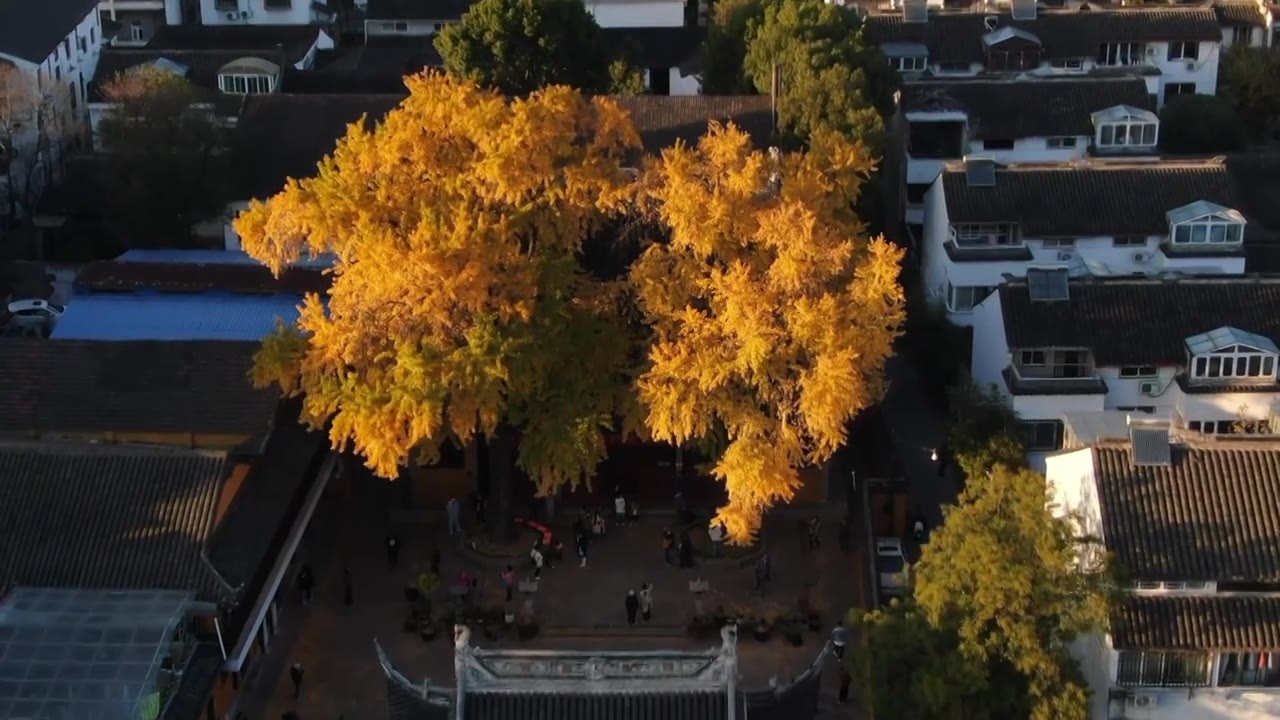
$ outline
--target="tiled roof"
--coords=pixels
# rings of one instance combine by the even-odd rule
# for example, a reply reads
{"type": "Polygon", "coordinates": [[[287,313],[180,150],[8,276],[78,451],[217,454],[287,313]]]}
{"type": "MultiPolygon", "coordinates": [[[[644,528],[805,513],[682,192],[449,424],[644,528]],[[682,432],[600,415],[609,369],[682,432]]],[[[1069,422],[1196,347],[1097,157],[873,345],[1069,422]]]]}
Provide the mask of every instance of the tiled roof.
{"type": "Polygon", "coordinates": [[[1140,78],[1088,79],[936,81],[907,83],[901,87],[903,111],[961,111],[967,114],[970,134],[977,139],[1013,139],[1042,136],[1092,136],[1094,131],[1091,116],[1096,111],[1120,105],[1155,111],[1144,82],[1140,78]]]}
{"type": "Polygon", "coordinates": [[[301,178],[314,176],[319,161],[333,151],[338,140],[345,135],[347,126],[366,115],[375,123],[404,99],[404,95],[258,95],[247,98],[238,122],[239,133],[252,163],[247,163],[243,195],[247,198],[266,198],[280,191],[288,178],[301,178]],[[281,142],[281,137],[287,137],[289,142],[281,142]]]}
{"type": "Polygon", "coordinates": [[[97,0],[0,0],[0,54],[10,55],[38,65],[51,55],[62,41],[92,12],[96,12],[97,0]]]}
{"type": "Polygon", "coordinates": [[[321,31],[318,26],[312,25],[164,25],[158,28],[145,47],[149,51],[235,51],[242,54],[246,51],[256,51],[276,55],[283,50],[285,60],[291,64],[301,61],[315,44],[321,31]]]}
{"type": "Polygon", "coordinates": [[[1235,442],[1229,447],[1173,445],[1171,465],[1134,465],[1129,446],[1100,446],[1093,449],[1095,479],[1105,546],[1128,575],[1136,580],[1165,580],[1274,582],[1280,580],[1280,515],[1280,447],[1253,447],[1235,442]]]}
{"type": "Polygon", "coordinates": [[[367,0],[365,15],[370,20],[457,20],[465,13],[476,0],[367,0]]]}
{"type": "Polygon", "coordinates": [[[1114,611],[1110,629],[1115,649],[1242,651],[1280,650],[1280,597],[1238,595],[1233,596],[1152,597],[1148,596],[1130,596],[1125,598],[1114,611]]]}
{"type": "Polygon", "coordinates": [[[1098,365],[1182,365],[1185,361],[1185,338],[1227,325],[1280,341],[1280,281],[1245,279],[1211,278],[1170,281],[1128,278],[1071,282],[1068,302],[1031,302],[1025,282],[1014,282],[1000,286],[999,293],[1008,347],[1090,347],[1098,365]]]}
{"type": "Polygon", "coordinates": [[[982,36],[989,32],[984,24],[988,16],[998,17],[998,27],[1013,27],[1030,33],[1040,40],[1044,58],[1096,57],[1100,45],[1109,42],[1145,42],[1165,40],[1221,41],[1221,31],[1215,12],[1209,8],[1145,8],[1137,10],[1042,11],[1035,20],[1014,21],[1009,13],[963,12],[931,12],[926,23],[906,23],[901,13],[870,15],[866,27],[867,36],[873,43],[900,42],[922,43],[928,47],[930,62],[984,62],[982,36]]]}
{"type": "Polygon", "coordinates": [[[354,94],[358,95],[381,94],[405,95],[406,91],[403,80],[404,76],[418,73],[424,69],[441,67],[443,62],[430,37],[372,37],[362,44],[350,44],[317,53],[315,65],[307,71],[287,70],[283,88],[290,93],[325,94],[354,94]]]}
{"type": "Polygon", "coordinates": [[[728,717],[728,694],[722,690],[705,692],[658,692],[580,693],[558,692],[535,693],[489,692],[467,693],[464,701],[468,720],[520,720],[524,718],[543,717],[559,720],[650,720],[657,717],[666,720],[717,720],[728,717]]]}
{"type": "Polygon", "coordinates": [[[1234,180],[1240,205],[1239,209],[1253,224],[1263,226],[1273,234],[1280,234],[1280,203],[1275,202],[1280,195],[1280,152],[1252,152],[1228,156],[1227,161],[1228,170],[1234,180]]]}
{"type": "Polygon", "coordinates": [[[276,389],[255,390],[247,378],[258,342],[102,342],[0,338],[0,430],[11,432],[107,432],[245,434],[263,436],[269,427],[279,399],[276,389]]]}
{"type": "Polygon", "coordinates": [[[1219,21],[1223,25],[1256,27],[1265,28],[1267,24],[1258,5],[1252,2],[1219,2],[1214,4],[1214,10],[1219,21]]]}
{"type": "Polygon", "coordinates": [[[629,27],[603,28],[601,32],[605,46],[625,57],[637,67],[646,69],[659,68],[678,68],[696,58],[706,40],[707,32],[704,27],[691,26],[687,27],[629,27]]]}
{"type": "Polygon", "coordinates": [[[221,484],[227,471],[223,454],[110,445],[7,443],[0,446],[0,587],[18,585],[94,588],[180,589],[195,590],[206,600],[218,598],[222,586],[200,556],[212,527],[221,484]]]}
{"type": "Polygon", "coordinates": [[[100,261],[90,264],[81,270],[76,279],[77,288],[101,291],[156,290],[168,292],[192,292],[215,291],[250,294],[290,293],[299,295],[310,292],[325,293],[330,285],[330,279],[320,268],[289,267],[276,279],[267,267],[239,264],[217,264],[195,263],[190,264],[100,261]]]}
{"type": "Polygon", "coordinates": [[[278,552],[279,531],[290,524],[303,495],[310,487],[328,445],[325,433],[311,431],[299,421],[301,402],[294,400],[280,406],[270,439],[262,454],[255,458],[234,499],[209,541],[208,558],[227,582],[234,586],[251,583],[260,568],[271,560],[273,552],[278,552]]]}
{"type": "Polygon", "coordinates": [[[1080,165],[1041,165],[998,167],[994,186],[970,187],[962,164],[948,164],[941,177],[950,222],[1019,222],[1024,237],[1062,236],[1069,237],[1132,234],[1155,235],[1168,233],[1166,212],[1202,199],[1234,209],[1240,202],[1225,164],[1212,161],[1150,163],[1132,162],[1092,162],[1080,165]]]}
{"type": "Polygon", "coordinates": [[[301,297],[291,294],[239,294],[223,292],[186,293],[160,292],[132,292],[128,293],[92,293],[76,297],[54,328],[51,338],[60,340],[140,341],[258,341],[272,333],[281,322],[290,325],[297,321],[301,297]]]}
{"type": "MultiPolygon", "coordinates": [[[[107,48],[102,51],[94,78],[88,89],[89,102],[105,102],[101,88],[119,73],[162,59],[178,64],[188,69],[185,77],[194,87],[213,92],[218,90],[218,72],[227,64],[246,57],[259,58],[278,65],[285,65],[284,59],[279,52],[272,50],[163,50],[107,48]]],[[[239,97],[230,96],[238,103],[239,97]]]]}
{"type": "Polygon", "coordinates": [[[706,132],[710,120],[724,122],[731,121],[751,136],[758,147],[768,146],[773,132],[773,121],[770,97],[764,96],[663,96],[642,95],[618,98],[619,105],[629,113],[646,149],[653,153],[674,145],[678,139],[692,144],[706,132]]]}

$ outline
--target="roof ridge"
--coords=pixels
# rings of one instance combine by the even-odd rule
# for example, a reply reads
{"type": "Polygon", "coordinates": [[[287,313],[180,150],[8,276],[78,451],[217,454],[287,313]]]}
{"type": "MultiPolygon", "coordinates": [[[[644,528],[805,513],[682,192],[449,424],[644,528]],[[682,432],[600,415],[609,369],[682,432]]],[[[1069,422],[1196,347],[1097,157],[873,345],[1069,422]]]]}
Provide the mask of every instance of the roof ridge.
{"type": "Polygon", "coordinates": [[[107,443],[84,440],[56,439],[26,440],[18,439],[0,439],[0,452],[20,452],[63,455],[73,454],[88,455],[139,456],[151,456],[200,457],[226,460],[229,456],[229,451],[154,444],[126,443],[112,442],[107,443]]]}

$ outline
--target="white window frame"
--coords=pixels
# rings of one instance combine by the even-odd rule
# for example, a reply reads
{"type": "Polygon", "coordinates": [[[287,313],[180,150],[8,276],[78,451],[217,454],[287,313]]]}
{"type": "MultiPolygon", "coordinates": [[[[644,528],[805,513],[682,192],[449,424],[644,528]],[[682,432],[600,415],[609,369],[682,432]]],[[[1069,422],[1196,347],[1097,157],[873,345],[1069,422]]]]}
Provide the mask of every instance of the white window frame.
{"type": "Polygon", "coordinates": [[[1166,56],[1169,61],[1194,61],[1199,59],[1199,43],[1196,41],[1179,41],[1175,40],[1169,42],[1166,56]]]}
{"type": "Polygon", "coordinates": [[[382,22],[382,31],[399,33],[408,32],[408,23],[405,21],[395,21],[391,22],[382,22]]]}
{"type": "Polygon", "coordinates": [[[1148,121],[1140,120],[1124,120],[1113,122],[1099,122],[1096,132],[1095,141],[1098,146],[1104,148],[1129,147],[1153,147],[1158,144],[1159,130],[1159,124],[1157,120],[1148,121]],[[1133,141],[1136,135],[1137,141],[1133,141]]]}
{"type": "Polygon", "coordinates": [[[1056,238],[1046,238],[1042,239],[1042,247],[1048,249],[1073,249],[1076,245],[1076,238],[1072,237],[1058,237],[1056,238]]]}
{"type": "Polygon", "coordinates": [[[1140,687],[1206,687],[1211,684],[1212,676],[1211,670],[1212,659],[1207,652],[1193,652],[1187,653],[1135,650],[1121,650],[1117,659],[1117,674],[1116,683],[1123,686],[1140,687]],[[1185,678],[1181,681],[1166,679],[1172,664],[1168,661],[1176,659],[1184,663],[1191,658],[1197,658],[1203,670],[1203,677],[1189,681],[1185,678]],[[1137,677],[1132,680],[1123,676],[1124,671],[1131,667],[1136,670],[1137,677]],[[1158,682],[1146,682],[1148,670],[1161,677],[1158,682]]]}
{"type": "Polygon", "coordinates": [[[1148,379],[1158,377],[1158,368],[1154,366],[1121,366],[1118,371],[1118,377],[1125,379],[1148,379]]]}
{"type": "Polygon", "coordinates": [[[144,30],[143,24],[138,20],[134,20],[130,25],[129,31],[130,33],[130,40],[133,42],[140,42],[143,40],[144,30]]]}
{"type": "Polygon", "coordinates": [[[1066,58],[1055,58],[1050,61],[1050,67],[1056,69],[1072,71],[1084,71],[1085,67],[1085,63],[1084,58],[1072,57],[1066,58]]]}
{"type": "Polygon", "coordinates": [[[952,223],[950,229],[951,241],[959,248],[1004,247],[1023,247],[1024,243],[1018,236],[1015,225],[1008,223],[952,223]]]}
{"type": "Polygon", "coordinates": [[[1059,420],[1018,421],[1019,431],[1022,436],[1026,450],[1034,452],[1043,452],[1061,449],[1064,441],[1065,429],[1063,421],[1059,420]],[[1039,442],[1042,433],[1053,436],[1048,442],[1043,443],[1039,442]],[[1048,430],[1045,426],[1051,426],[1048,430]]]}
{"type": "Polygon", "coordinates": [[[1240,245],[1243,241],[1244,224],[1218,215],[1212,214],[1175,224],[1171,228],[1170,237],[1172,244],[1181,246],[1204,245],[1240,245]]]}
{"type": "Polygon", "coordinates": [[[1189,376],[1195,380],[1220,381],[1240,380],[1253,381],[1267,380],[1275,381],[1278,355],[1241,345],[1233,345],[1226,348],[1193,356],[1189,365],[1189,376]]]}
{"type": "Polygon", "coordinates": [[[1052,149],[1060,149],[1073,148],[1077,147],[1078,141],[1077,137],[1073,136],[1056,136],[1046,138],[1046,147],[1052,149]]]}
{"type": "Polygon", "coordinates": [[[1232,46],[1250,46],[1252,43],[1252,34],[1253,28],[1248,26],[1233,26],[1231,42],[1232,46]]]}
{"type": "Polygon", "coordinates": [[[1100,47],[1096,61],[1098,65],[1109,67],[1119,67],[1139,65],[1145,63],[1145,50],[1141,42],[1113,42],[1103,43],[1100,47]]]}
{"type": "Polygon", "coordinates": [[[988,286],[956,286],[947,281],[947,306],[950,311],[956,313],[971,313],[976,305],[981,303],[992,292],[992,288],[988,286]]]}
{"type": "Polygon", "coordinates": [[[927,69],[928,65],[928,61],[927,56],[905,56],[888,58],[891,65],[897,72],[921,72],[927,69]]]}
{"type": "Polygon", "coordinates": [[[1043,350],[1021,350],[1019,353],[1019,365],[1022,367],[1042,367],[1047,365],[1047,353],[1043,350]]]}
{"type": "Polygon", "coordinates": [[[1112,241],[1113,247],[1146,247],[1149,241],[1147,236],[1139,235],[1120,235],[1113,237],[1112,241]]]}
{"type": "Polygon", "coordinates": [[[221,73],[219,77],[219,90],[225,94],[245,95],[256,94],[271,94],[275,89],[276,78],[270,75],[264,74],[234,73],[221,73]]]}

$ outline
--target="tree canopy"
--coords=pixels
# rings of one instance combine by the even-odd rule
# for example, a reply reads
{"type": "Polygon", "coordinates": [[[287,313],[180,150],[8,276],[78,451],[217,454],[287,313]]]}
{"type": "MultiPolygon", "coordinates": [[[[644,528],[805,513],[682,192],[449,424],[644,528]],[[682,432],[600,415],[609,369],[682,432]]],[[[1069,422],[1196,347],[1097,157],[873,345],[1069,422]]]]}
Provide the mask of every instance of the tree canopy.
{"type": "Polygon", "coordinates": [[[32,216],[45,190],[52,184],[54,176],[52,163],[62,155],[56,151],[62,140],[68,123],[68,109],[49,94],[42,94],[31,76],[10,63],[0,61],[0,177],[6,178],[4,196],[0,198],[0,218],[10,223],[19,218],[32,216]]]}
{"type": "Polygon", "coordinates": [[[304,414],[317,427],[331,420],[330,435],[336,446],[352,445],[378,474],[393,478],[415,452],[430,461],[447,439],[465,443],[478,434],[520,433],[517,462],[542,490],[585,479],[604,455],[604,439],[628,387],[628,329],[619,320],[617,284],[590,278],[578,264],[584,238],[628,202],[630,179],[619,162],[640,143],[625,114],[607,97],[588,100],[567,87],[553,87],[513,100],[466,82],[431,73],[407,78],[410,96],[371,131],[354,123],[314,178],[290,182],[280,194],[247,210],[234,223],[247,251],[276,270],[306,254],[332,254],[336,261],[327,302],[314,295],[306,298],[297,328],[284,328],[266,340],[256,359],[255,380],[305,395],[304,414]]]}
{"type": "Polygon", "coordinates": [[[933,628],[954,630],[962,653],[971,658],[1007,664],[1025,684],[1032,720],[1084,720],[1088,715],[1088,693],[1078,676],[1078,668],[1068,654],[1068,644],[1080,634],[1106,625],[1114,585],[1101,544],[1074,517],[1055,517],[1048,505],[1052,499],[1043,476],[1029,470],[995,465],[990,471],[971,477],[957,505],[946,512],[944,524],[933,533],[914,571],[914,596],[924,617],[933,628]]]}
{"type": "Polygon", "coordinates": [[[1201,154],[1242,151],[1246,146],[1245,128],[1230,102],[1224,98],[1208,95],[1192,94],[1171,98],[1160,114],[1159,139],[1162,152],[1178,154],[1201,154]]]}
{"type": "Polygon", "coordinates": [[[726,484],[730,503],[718,515],[734,538],[752,538],[765,508],[794,494],[802,465],[823,463],[844,441],[846,425],[858,411],[879,400],[883,387],[883,367],[904,316],[904,299],[897,281],[902,251],[881,238],[870,239],[851,208],[873,164],[865,147],[824,131],[816,135],[806,154],[767,154],[752,149],[748,136],[737,128],[714,126],[698,145],[670,148],[647,170],[640,193],[645,209],[663,230],[664,240],[648,246],[630,273],[645,319],[654,332],[648,365],[638,380],[639,399],[648,412],[646,423],[654,438],[676,443],[718,438],[724,445],[712,473],[726,484]]]}
{"type": "Polygon", "coordinates": [[[883,120],[891,111],[897,78],[878,49],[862,40],[862,18],[856,9],[817,0],[732,0],[717,11],[709,35],[705,79],[708,92],[738,92],[747,87],[764,94],[773,89],[775,68],[780,75],[781,91],[778,97],[779,125],[805,141],[819,128],[849,133],[878,149],[884,128],[883,120]]]}
{"type": "Polygon", "coordinates": [[[1221,86],[1219,93],[1233,108],[1238,119],[1244,123],[1255,141],[1271,140],[1280,129],[1280,47],[1257,48],[1236,46],[1223,53],[1220,69],[1221,86]]]}
{"type": "Polygon", "coordinates": [[[225,210],[228,157],[222,150],[225,141],[208,100],[183,77],[155,67],[142,67],[119,73],[105,84],[102,95],[115,106],[104,117],[99,128],[100,143],[111,151],[104,154],[104,220],[123,244],[173,247],[192,241],[194,224],[221,217],[225,210]]]}
{"type": "Polygon", "coordinates": [[[610,89],[610,53],[606,48],[596,21],[581,0],[478,0],[462,17],[461,22],[446,26],[434,42],[447,72],[509,95],[523,95],[551,85],[564,84],[588,92],[603,92],[610,89]]]}

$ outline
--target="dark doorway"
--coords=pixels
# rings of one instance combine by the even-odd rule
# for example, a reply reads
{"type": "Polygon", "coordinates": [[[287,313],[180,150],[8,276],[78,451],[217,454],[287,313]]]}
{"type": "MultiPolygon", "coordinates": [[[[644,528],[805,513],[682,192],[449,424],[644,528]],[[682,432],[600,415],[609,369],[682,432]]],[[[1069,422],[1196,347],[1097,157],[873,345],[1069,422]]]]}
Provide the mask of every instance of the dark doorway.
{"type": "Polygon", "coordinates": [[[670,95],[670,68],[649,68],[648,71],[650,93],[654,95],[670,95]]]}

